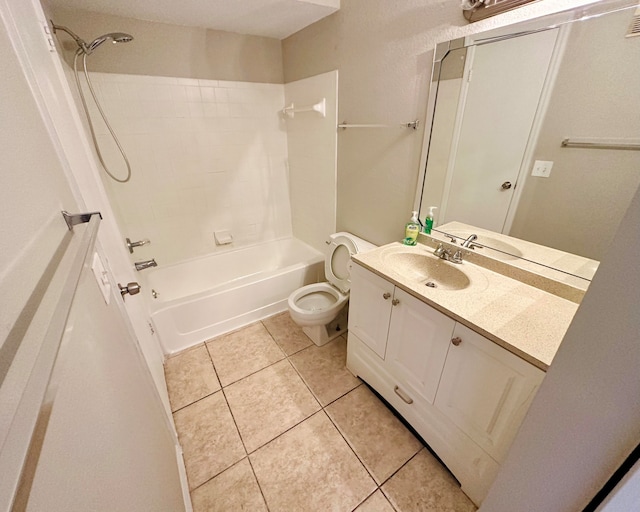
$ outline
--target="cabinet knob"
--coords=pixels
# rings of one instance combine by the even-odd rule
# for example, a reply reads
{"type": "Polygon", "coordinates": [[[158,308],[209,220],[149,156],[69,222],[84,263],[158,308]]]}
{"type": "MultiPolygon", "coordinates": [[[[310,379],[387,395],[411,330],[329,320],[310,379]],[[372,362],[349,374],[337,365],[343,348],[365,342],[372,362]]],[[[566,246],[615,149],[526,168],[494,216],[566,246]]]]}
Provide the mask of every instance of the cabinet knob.
{"type": "Polygon", "coordinates": [[[460,337],[455,337],[451,339],[451,343],[455,346],[459,346],[461,344],[462,340],[460,337]]]}
{"type": "Polygon", "coordinates": [[[392,295],[388,292],[387,292],[383,294],[383,299],[388,300],[391,296],[392,295]]]}
{"type": "Polygon", "coordinates": [[[395,306],[399,304],[401,300],[393,298],[395,299],[392,300],[392,305],[395,306]]]}

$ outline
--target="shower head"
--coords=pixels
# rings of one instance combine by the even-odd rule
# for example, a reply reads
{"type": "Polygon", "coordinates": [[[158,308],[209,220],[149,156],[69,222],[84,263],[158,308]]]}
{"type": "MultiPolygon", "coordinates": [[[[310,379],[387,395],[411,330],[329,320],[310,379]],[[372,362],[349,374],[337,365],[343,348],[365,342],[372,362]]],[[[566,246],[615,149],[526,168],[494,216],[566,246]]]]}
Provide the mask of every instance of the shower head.
{"type": "Polygon", "coordinates": [[[110,40],[114,43],[128,42],[133,40],[133,36],[125,33],[116,32],[103,35],[95,39],[90,43],[88,44],[67,27],[57,25],[50,19],[54,34],[58,30],[62,30],[71,36],[79,47],[78,51],[86,54],[87,55],[91,54],[95,49],[103,43],[110,40]]]}
{"type": "Polygon", "coordinates": [[[85,51],[89,54],[93,52],[96,48],[102,44],[107,41],[112,41],[112,43],[122,43],[129,42],[133,40],[133,36],[125,33],[116,32],[114,33],[109,33],[101,36],[92,41],[87,47],[85,51]]]}

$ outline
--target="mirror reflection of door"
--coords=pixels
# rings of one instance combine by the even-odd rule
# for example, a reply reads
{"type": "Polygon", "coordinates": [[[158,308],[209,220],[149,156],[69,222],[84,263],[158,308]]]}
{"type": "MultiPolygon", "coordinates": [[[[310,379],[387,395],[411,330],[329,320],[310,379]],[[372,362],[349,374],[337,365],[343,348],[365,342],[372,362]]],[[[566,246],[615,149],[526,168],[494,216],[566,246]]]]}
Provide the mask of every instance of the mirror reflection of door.
{"type": "Polygon", "coordinates": [[[549,30],[500,41],[488,43],[473,47],[468,51],[458,106],[458,116],[456,121],[444,189],[440,223],[455,220],[497,232],[503,232],[510,207],[515,207],[512,200],[526,149],[547,77],[558,34],[558,30],[549,30]]]}

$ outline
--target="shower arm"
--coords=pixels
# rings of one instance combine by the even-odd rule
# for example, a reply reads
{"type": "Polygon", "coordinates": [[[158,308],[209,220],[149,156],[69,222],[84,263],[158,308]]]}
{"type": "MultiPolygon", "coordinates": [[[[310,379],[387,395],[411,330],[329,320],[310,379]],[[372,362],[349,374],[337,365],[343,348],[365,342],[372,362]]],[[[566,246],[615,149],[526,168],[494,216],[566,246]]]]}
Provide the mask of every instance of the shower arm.
{"type": "Polygon", "coordinates": [[[72,31],[68,28],[64,26],[57,25],[51,20],[49,20],[53,29],[54,34],[59,30],[63,31],[73,38],[76,43],[84,53],[89,54],[91,52],[86,42],[78,36],[72,31]]]}

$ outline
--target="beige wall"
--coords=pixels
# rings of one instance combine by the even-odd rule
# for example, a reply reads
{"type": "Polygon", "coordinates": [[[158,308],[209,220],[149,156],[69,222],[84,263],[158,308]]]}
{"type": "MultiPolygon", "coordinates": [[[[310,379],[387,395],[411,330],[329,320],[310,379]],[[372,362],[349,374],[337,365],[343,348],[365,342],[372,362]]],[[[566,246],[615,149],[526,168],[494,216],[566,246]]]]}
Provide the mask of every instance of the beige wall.
{"type": "MultiPolygon", "coordinates": [[[[283,55],[286,83],[337,68],[340,74],[338,120],[354,123],[399,123],[419,119],[424,121],[434,44],[439,42],[586,3],[582,1],[546,0],[470,25],[463,17],[459,2],[435,0],[343,0],[340,11],[283,40],[283,55]]],[[[415,132],[400,129],[378,130],[354,129],[338,132],[338,228],[350,231],[378,244],[403,238],[404,224],[408,221],[414,200],[423,135],[422,128],[415,132]]]]}
{"type": "MultiPolygon", "coordinates": [[[[111,47],[102,47],[95,51],[88,60],[89,70],[114,73],[253,82],[283,83],[281,44],[278,39],[244,35],[228,32],[144,21],[92,12],[50,8],[50,13],[54,22],[67,27],[88,42],[103,34],[111,32],[124,32],[135,36],[132,42],[111,47]]],[[[77,47],[71,38],[60,32],[56,35],[65,48],[64,57],[70,65],[77,47]]]]}

